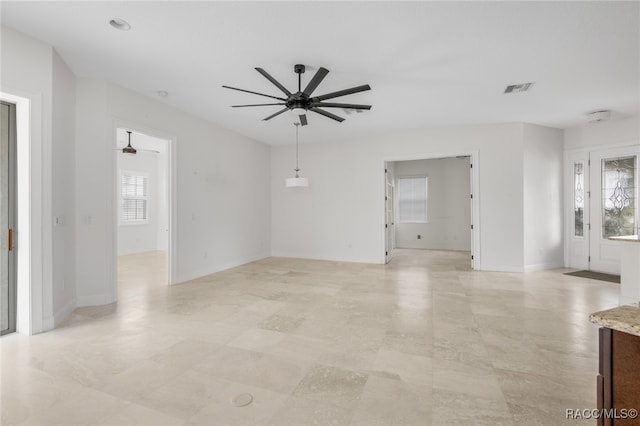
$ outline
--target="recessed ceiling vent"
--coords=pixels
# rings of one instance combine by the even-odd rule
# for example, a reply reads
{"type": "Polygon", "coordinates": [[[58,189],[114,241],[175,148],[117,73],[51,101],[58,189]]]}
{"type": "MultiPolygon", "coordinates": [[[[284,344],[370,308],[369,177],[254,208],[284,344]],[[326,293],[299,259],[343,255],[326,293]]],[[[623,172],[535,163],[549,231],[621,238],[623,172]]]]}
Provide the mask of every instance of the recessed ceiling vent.
{"type": "Polygon", "coordinates": [[[535,82],[528,82],[530,83],[526,83],[511,85],[507,86],[504,92],[505,94],[514,93],[519,93],[528,91],[534,83],[535,82]]]}

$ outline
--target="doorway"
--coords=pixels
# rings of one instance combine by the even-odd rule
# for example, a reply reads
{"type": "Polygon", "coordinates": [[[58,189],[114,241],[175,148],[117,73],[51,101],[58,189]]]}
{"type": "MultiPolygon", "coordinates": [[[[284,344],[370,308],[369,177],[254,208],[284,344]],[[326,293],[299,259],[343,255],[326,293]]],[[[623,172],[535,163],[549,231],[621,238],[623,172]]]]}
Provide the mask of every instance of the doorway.
{"type": "Polygon", "coordinates": [[[116,220],[117,280],[119,285],[128,285],[125,277],[130,277],[133,270],[136,277],[147,277],[142,280],[147,285],[169,285],[171,281],[171,252],[170,248],[171,208],[171,140],[129,127],[117,127],[116,132],[116,204],[116,220]]]}
{"type": "Polygon", "coordinates": [[[0,293],[0,310],[1,316],[0,321],[1,325],[0,330],[1,335],[16,332],[16,320],[17,288],[14,237],[16,209],[15,196],[17,187],[16,182],[16,108],[15,104],[0,102],[1,116],[0,131],[1,135],[0,148],[0,209],[1,213],[0,226],[0,293]]]}
{"type": "Polygon", "coordinates": [[[478,201],[477,178],[478,167],[473,154],[464,154],[405,159],[400,159],[385,162],[385,211],[384,224],[385,254],[384,259],[387,264],[392,258],[392,249],[396,248],[468,251],[472,269],[480,269],[479,256],[479,226],[474,223],[474,218],[478,218],[478,201]]]}
{"type": "Polygon", "coordinates": [[[640,224],[640,210],[638,205],[639,187],[640,146],[635,146],[571,153],[567,157],[567,169],[571,175],[566,177],[571,186],[567,189],[567,221],[569,234],[566,239],[568,267],[620,275],[620,258],[619,243],[608,239],[613,236],[636,235],[640,224]]]}

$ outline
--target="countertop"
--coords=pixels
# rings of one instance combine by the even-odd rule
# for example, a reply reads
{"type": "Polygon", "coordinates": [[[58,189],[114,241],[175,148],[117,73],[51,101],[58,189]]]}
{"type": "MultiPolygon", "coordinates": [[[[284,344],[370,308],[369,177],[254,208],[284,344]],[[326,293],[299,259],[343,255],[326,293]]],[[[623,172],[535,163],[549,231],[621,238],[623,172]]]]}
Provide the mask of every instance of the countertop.
{"type": "Polygon", "coordinates": [[[620,331],[640,337],[640,308],[638,304],[626,305],[603,311],[592,313],[589,318],[591,322],[609,328],[620,331]]]}
{"type": "Polygon", "coordinates": [[[640,243],[640,235],[630,235],[626,236],[618,236],[610,237],[607,239],[614,241],[631,242],[640,243]]]}

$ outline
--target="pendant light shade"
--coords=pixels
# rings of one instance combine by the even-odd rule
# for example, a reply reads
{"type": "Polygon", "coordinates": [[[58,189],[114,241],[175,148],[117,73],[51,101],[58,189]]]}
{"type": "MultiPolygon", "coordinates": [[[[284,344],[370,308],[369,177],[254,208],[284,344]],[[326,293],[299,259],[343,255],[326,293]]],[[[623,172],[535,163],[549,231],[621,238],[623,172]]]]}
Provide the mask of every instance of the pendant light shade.
{"type": "Polygon", "coordinates": [[[292,178],[287,178],[286,181],[286,187],[308,187],[309,183],[308,178],[299,177],[296,177],[292,178]]]}
{"type": "Polygon", "coordinates": [[[300,177],[299,175],[300,169],[298,165],[298,153],[299,149],[298,147],[299,143],[298,132],[298,126],[301,124],[297,122],[293,124],[296,126],[296,168],[294,169],[295,173],[295,177],[291,178],[287,178],[285,182],[286,187],[290,188],[297,187],[309,187],[309,182],[308,178],[300,177]]]}

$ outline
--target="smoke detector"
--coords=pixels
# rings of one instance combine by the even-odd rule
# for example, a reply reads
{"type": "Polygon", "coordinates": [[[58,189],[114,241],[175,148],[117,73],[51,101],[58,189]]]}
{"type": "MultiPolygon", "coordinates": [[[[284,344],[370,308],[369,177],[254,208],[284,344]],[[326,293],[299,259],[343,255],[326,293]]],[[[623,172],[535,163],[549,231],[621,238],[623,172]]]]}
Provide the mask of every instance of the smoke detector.
{"type": "Polygon", "coordinates": [[[607,121],[610,119],[611,115],[611,111],[609,110],[602,110],[598,111],[595,111],[587,114],[587,119],[589,123],[599,122],[603,121],[607,121]]]}

